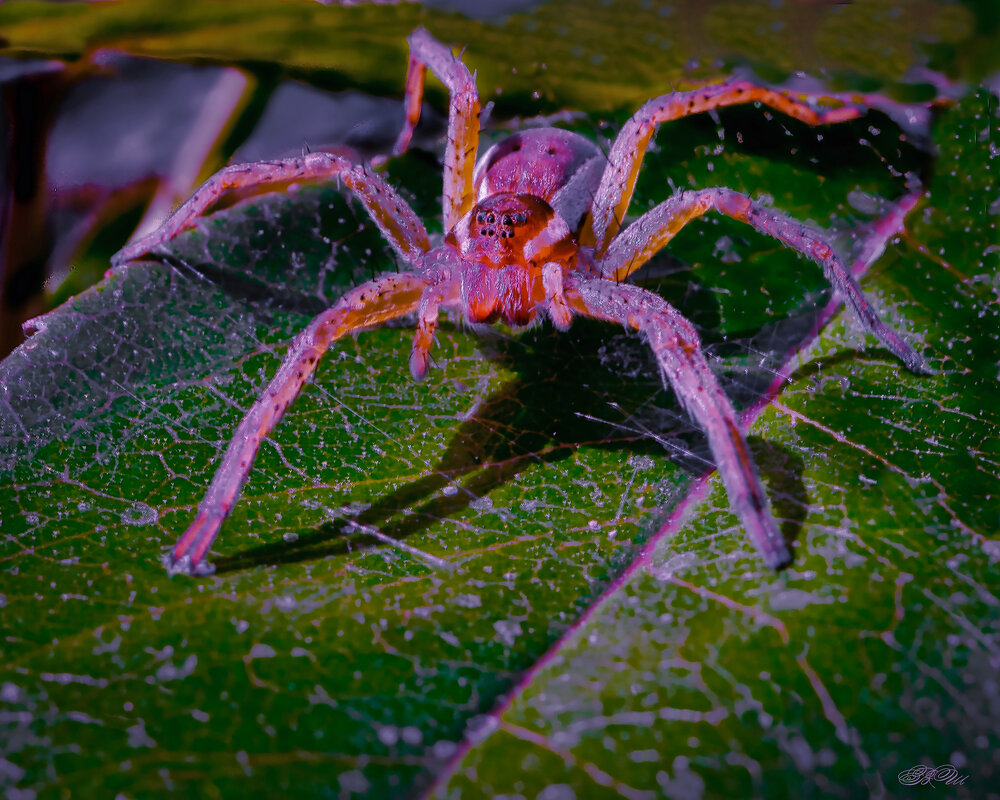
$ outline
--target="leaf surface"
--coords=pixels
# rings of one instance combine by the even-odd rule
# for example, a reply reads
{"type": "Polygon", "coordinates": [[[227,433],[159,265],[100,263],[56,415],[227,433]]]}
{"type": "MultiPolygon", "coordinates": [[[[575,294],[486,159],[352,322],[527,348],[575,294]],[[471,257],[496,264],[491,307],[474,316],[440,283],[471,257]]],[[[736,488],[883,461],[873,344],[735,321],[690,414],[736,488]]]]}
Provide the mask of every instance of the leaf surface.
{"type": "MultiPolygon", "coordinates": [[[[157,559],[187,525],[238,420],[276,369],[291,337],[347,288],[394,267],[391,255],[359,211],[329,186],[256,199],[206,219],[174,242],[160,261],[131,264],[40,321],[38,333],[0,365],[0,524],[2,529],[3,785],[45,793],[245,795],[263,784],[291,793],[393,796],[421,789],[443,771],[443,788],[535,794],[552,784],[571,784],[581,796],[606,785],[639,791],[783,794],[894,783],[897,769],[962,753],[972,792],[995,775],[996,730],[987,670],[997,657],[995,580],[997,418],[990,405],[997,365],[995,185],[990,172],[996,110],[983,95],[963,101],[940,120],[930,195],[866,280],[888,319],[920,338],[940,374],[911,377],[849,321],[832,324],[751,434],[766,480],[798,546],[794,568],[775,577],[758,565],[717,487],[685,526],[670,527],[638,569],[624,572],[709,466],[706,446],[659,380],[647,349],[638,338],[598,324],[474,334],[455,322],[442,325],[428,381],[414,385],[406,371],[410,330],[400,325],[339,342],[262,452],[216,547],[219,574],[207,580],[168,579],[157,559]],[[413,549],[387,547],[359,527],[374,526],[413,549]],[[490,717],[501,696],[517,689],[509,709],[490,717]],[[430,567],[420,553],[449,561],[451,569],[430,567]],[[581,628],[570,628],[604,594],[581,628]]],[[[927,159],[882,115],[819,133],[752,108],[676,123],[648,159],[634,209],[640,211],[676,188],[717,184],[771,197],[775,206],[834,231],[845,253],[927,159]]],[[[725,219],[692,223],[642,278],[696,321],[729,394],[744,407],[753,403],[829,298],[813,265],[725,219]]],[[[423,153],[391,162],[388,175],[426,220],[436,218],[441,170],[423,153]]],[[[608,131],[587,117],[577,126],[598,139],[608,131]]]]}

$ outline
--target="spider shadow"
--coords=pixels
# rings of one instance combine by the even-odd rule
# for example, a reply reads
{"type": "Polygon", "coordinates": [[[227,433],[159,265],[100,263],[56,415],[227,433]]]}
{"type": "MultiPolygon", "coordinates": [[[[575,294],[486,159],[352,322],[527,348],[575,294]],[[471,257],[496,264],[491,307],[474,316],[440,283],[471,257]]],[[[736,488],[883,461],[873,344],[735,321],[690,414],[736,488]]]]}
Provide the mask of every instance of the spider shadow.
{"type": "Polygon", "coordinates": [[[207,283],[230,298],[237,300],[263,317],[277,310],[290,311],[312,318],[331,306],[332,302],[313,296],[308,296],[296,288],[279,287],[261,278],[225,267],[207,259],[189,260],[174,253],[154,253],[155,259],[194,281],[207,283]]]}
{"type": "MultiPolygon", "coordinates": [[[[585,354],[586,342],[554,333],[549,327],[539,327],[515,339],[487,330],[479,345],[486,358],[503,361],[517,376],[477,403],[473,415],[459,423],[439,461],[424,475],[394,490],[352,518],[334,520],[292,542],[262,545],[237,555],[214,560],[219,573],[259,564],[285,564],[342,554],[360,548],[385,545],[362,531],[351,532],[351,528],[371,526],[400,541],[458,513],[533,466],[562,461],[584,444],[623,449],[635,454],[662,455],[662,446],[652,437],[615,428],[614,420],[601,421],[608,416],[614,374],[604,369],[594,382],[593,357],[585,354]],[[587,384],[583,391],[563,392],[565,386],[587,384]],[[558,397],[559,403],[548,405],[541,399],[558,397]],[[575,351],[567,358],[567,347],[575,351]]],[[[616,398],[622,410],[640,406],[644,388],[638,383],[616,398]]],[[[645,388],[645,395],[657,393],[659,385],[645,388]]],[[[595,328],[607,333],[608,327],[595,324],[595,328]]],[[[593,340],[593,330],[584,339],[593,340]]]]}
{"type": "MultiPolygon", "coordinates": [[[[566,335],[540,325],[513,338],[491,331],[484,335],[479,348],[487,358],[501,361],[518,376],[478,403],[474,413],[459,424],[439,461],[427,473],[379,499],[352,518],[337,518],[289,542],[270,543],[214,560],[219,574],[258,565],[279,565],[319,559],[386,545],[363,530],[369,526],[399,541],[458,514],[532,466],[561,462],[582,446],[614,449],[635,456],[671,459],[693,478],[714,466],[706,438],[699,428],[681,411],[669,389],[664,389],[650,350],[639,337],[602,323],[579,320],[566,335]]],[[[792,452],[756,439],[750,443],[769,488],[787,540],[794,541],[802,524],[808,504],[801,479],[802,464],[792,452]]],[[[769,382],[769,374],[733,381],[723,377],[723,387],[740,397],[756,393],[769,382]]]]}

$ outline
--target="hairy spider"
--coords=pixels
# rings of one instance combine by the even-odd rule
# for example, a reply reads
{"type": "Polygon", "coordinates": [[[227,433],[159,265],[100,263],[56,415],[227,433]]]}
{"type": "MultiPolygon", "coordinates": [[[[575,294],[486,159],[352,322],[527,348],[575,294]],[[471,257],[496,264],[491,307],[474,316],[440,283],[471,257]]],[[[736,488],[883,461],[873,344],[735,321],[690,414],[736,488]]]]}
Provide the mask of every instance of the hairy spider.
{"type": "Polygon", "coordinates": [[[423,224],[402,198],[371,167],[322,151],[282,160],[228,166],[206,181],[157,231],[124,247],[113,261],[124,264],[172,238],[229,189],[302,180],[340,180],[357,198],[409,270],[379,277],[349,291],[298,334],[273,379],[239,424],[191,525],[164,559],[170,573],[211,574],[205,555],[236,500],[262,441],[300,391],[331,343],[348,334],[415,313],[416,331],[408,366],[415,379],[424,377],[440,311],[458,310],[470,322],[525,326],[543,314],[559,329],[567,329],[575,315],[617,323],[638,331],[648,340],[660,367],[683,406],[703,428],[733,509],[767,566],[777,569],[791,561],[790,552],[775,520],[735,414],[707,362],[692,324],[659,295],[624,282],[691,220],[712,210],[742,221],[817,262],[860,322],[913,372],[928,371],[924,361],[903,339],[877,318],[845,264],[821,235],[727,187],[681,191],[648,211],[620,231],[643,158],[657,124],[690,114],[748,102],[760,102],[813,126],[852,119],[866,110],[855,103],[826,108],[742,81],[732,81],[689,92],[665,94],[645,103],[621,129],[607,157],[592,140],[554,127],[522,131],[493,146],[478,161],[480,103],[473,77],[463,62],[422,28],[412,32],[406,87],[406,118],[393,152],[406,151],[420,114],[427,67],[450,91],[450,106],[443,181],[443,242],[433,247],[423,224]]]}

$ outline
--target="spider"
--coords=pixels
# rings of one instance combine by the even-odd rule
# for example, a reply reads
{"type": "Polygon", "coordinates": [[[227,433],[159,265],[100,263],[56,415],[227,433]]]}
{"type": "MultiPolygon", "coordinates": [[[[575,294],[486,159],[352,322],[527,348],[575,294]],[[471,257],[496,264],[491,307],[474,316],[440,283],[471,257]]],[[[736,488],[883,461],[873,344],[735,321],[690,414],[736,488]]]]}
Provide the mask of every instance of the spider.
{"type": "Polygon", "coordinates": [[[211,177],[153,233],[125,246],[112,260],[118,266],[173,238],[229,189],[304,180],[338,180],[357,198],[408,270],[376,278],[347,292],[329,309],[319,314],[294,340],[277,373],[240,423],[190,526],[163,559],[169,573],[209,575],[214,569],[205,556],[234,504],[261,443],[300,391],[328,347],[339,338],[408,315],[416,315],[416,330],[409,360],[410,373],[418,380],[424,378],[440,312],[459,311],[469,323],[502,322],[520,328],[546,316],[561,331],[578,315],[635,329],[648,341],[660,368],[685,409],[704,430],[732,507],[764,563],[774,570],[789,564],[792,556],[774,518],[735,412],[711,371],[693,325],[662,297],[625,281],[694,218],[714,211],[744,222],[818,263],[859,321],[913,372],[929,372],[923,358],[876,316],[847,267],[819,233],[726,187],[680,191],[621,228],[648,144],[658,124],[690,114],[756,101],[813,126],[857,118],[865,106],[850,103],[826,108],[737,79],[692,91],[666,94],[646,102],[624,125],[606,156],[595,143],[578,134],[555,128],[526,129],[492,146],[478,159],[480,103],[473,76],[461,59],[422,28],[412,32],[405,92],[405,119],[393,153],[407,150],[419,118],[427,68],[449,89],[449,118],[443,180],[443,240],[433,245],[420,218],[372,167],[331,153],[318,152],[275,161],[230,165],[211,177]]]}

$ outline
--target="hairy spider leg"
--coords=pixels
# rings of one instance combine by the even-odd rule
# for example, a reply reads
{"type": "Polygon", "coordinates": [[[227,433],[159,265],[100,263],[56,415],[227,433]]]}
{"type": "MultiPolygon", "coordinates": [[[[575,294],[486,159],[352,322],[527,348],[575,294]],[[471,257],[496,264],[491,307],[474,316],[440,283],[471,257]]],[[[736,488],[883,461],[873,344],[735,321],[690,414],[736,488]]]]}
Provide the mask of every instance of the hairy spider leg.
{"type": "Polygon", "coordinates": [[[551,320],[556,328],[564,331],[568,329],[572,320],[572,312],[566,300],[563,278],[563,266],[556,262],[549,262],[542,267],[542,284],[545,295],[545,307],[551,320]]]}
{"type": "Polygon", "coordinates": [[[592,231],[585,231],[581,244],[593,244],[598,255],[605,251],[621,225],[628,208],[647,147],[658,124],[713,109],[753,102],[759,102],[810,125],[832,124],[856,118],[868,110],[864,105],[847,103],[836,107],[820,110],[785,93],[759,87],[745,81],[732,81],[709,86],[692,91],[667,94],[646,102],[625,124],[612,145],[608,166],[603,175],[592,206],[592,231]]]}
{"type": "Polygon", "coordinates": [[[332,343],[347,334],[376,326],[413,312],[418,308],[426,288],[443,277],[430,272],[426,275],[403,273],[378,278],[355,288],[340,298],[334,306],[318,315],[294,340],[275,376],[241,421],[234,434],[192,523],[163,560],[171,574],[210,574],[214,569],[203,560],[223,521],[233,507],[263,439],[274,427],[315,369],[318,361],[332,343]]]}
{"type": "Polygon", "coordinates": [[[738,424],[736,413],[713,374],[702,352],[699,337],[690,322],[658,295],[633,285],[621,284],[602,278],[586,278],[569,273],[565,277],[565,297],[570,309],[579,315],[620,324],[638,331],[646,337],[661,369],[681,404],[705,432],[732,507],[768,568],[777,569],[791,562],[791,554],[772,514],[752,456],[738,424]]]}
{"type": "Polygon", "coordinates": [[[208,179],[155,231],[125,246],[111,260],[117,266],[139,257],[192,225],[193,221],[230,190],[270,184],[280,184],[295,181],[326,181],[338,179],[358,198],[389,243],[404,259],[411,260],[429,249],[428,235],[424,224],[412,209],[384,179],[365,165],[358,165],[343,157],[332,153],[318,152],[285,159],[232,165],[224,168],[208,179]]]}
{"type": "Polygon", "coordinates": [[[426,29],[418,28],[409,36],[410,54],[406,82],[405,121],[394,148],[394,155],[400,155],[407,149],[420,116],[427,66],[448,89],[450,97],[448,130],[444,161],[442,209],[445,232],[451,231],[474,203],[473,174],[478,149],[480,116],[480,101],[474,78],[465,64],[447,47],[435,39],[426,29]]]}
{"type": "MultiPolygon", "coordinates": [[[[411,374],[415,380],[421,380],[426,377],[429,361],[429,354],[437,328],[439,313],[442,307],[451,308],[459,307],[461,303],[461,281],[456,271],[442,272],[442,278],[426,289],[420,301],[416,315],[416,329],[408,364],[411,374]]],[[[436,254],[447,255],[448,251],[442,248],[431,253],[428,258],[432,259],[436,254]]]]}
{"type": "Polygon", "coordinates": [[[713,210],[748,224],[758,231],[771,236],[820,265],[827,279],[845,300],[848,307],[861,324],[914,373],[930,374],[931,370],[924,359],[892,328],[880,320],[847,266],[831,245],[816,232],[802,223],[753,201],[741,193],[723,187],[682,192],[659,204],[636,220],[620,233],[597,264],[601,274],[611,280],[620,281],[640,267],[671,239],[688,221],[713,210]]]}

